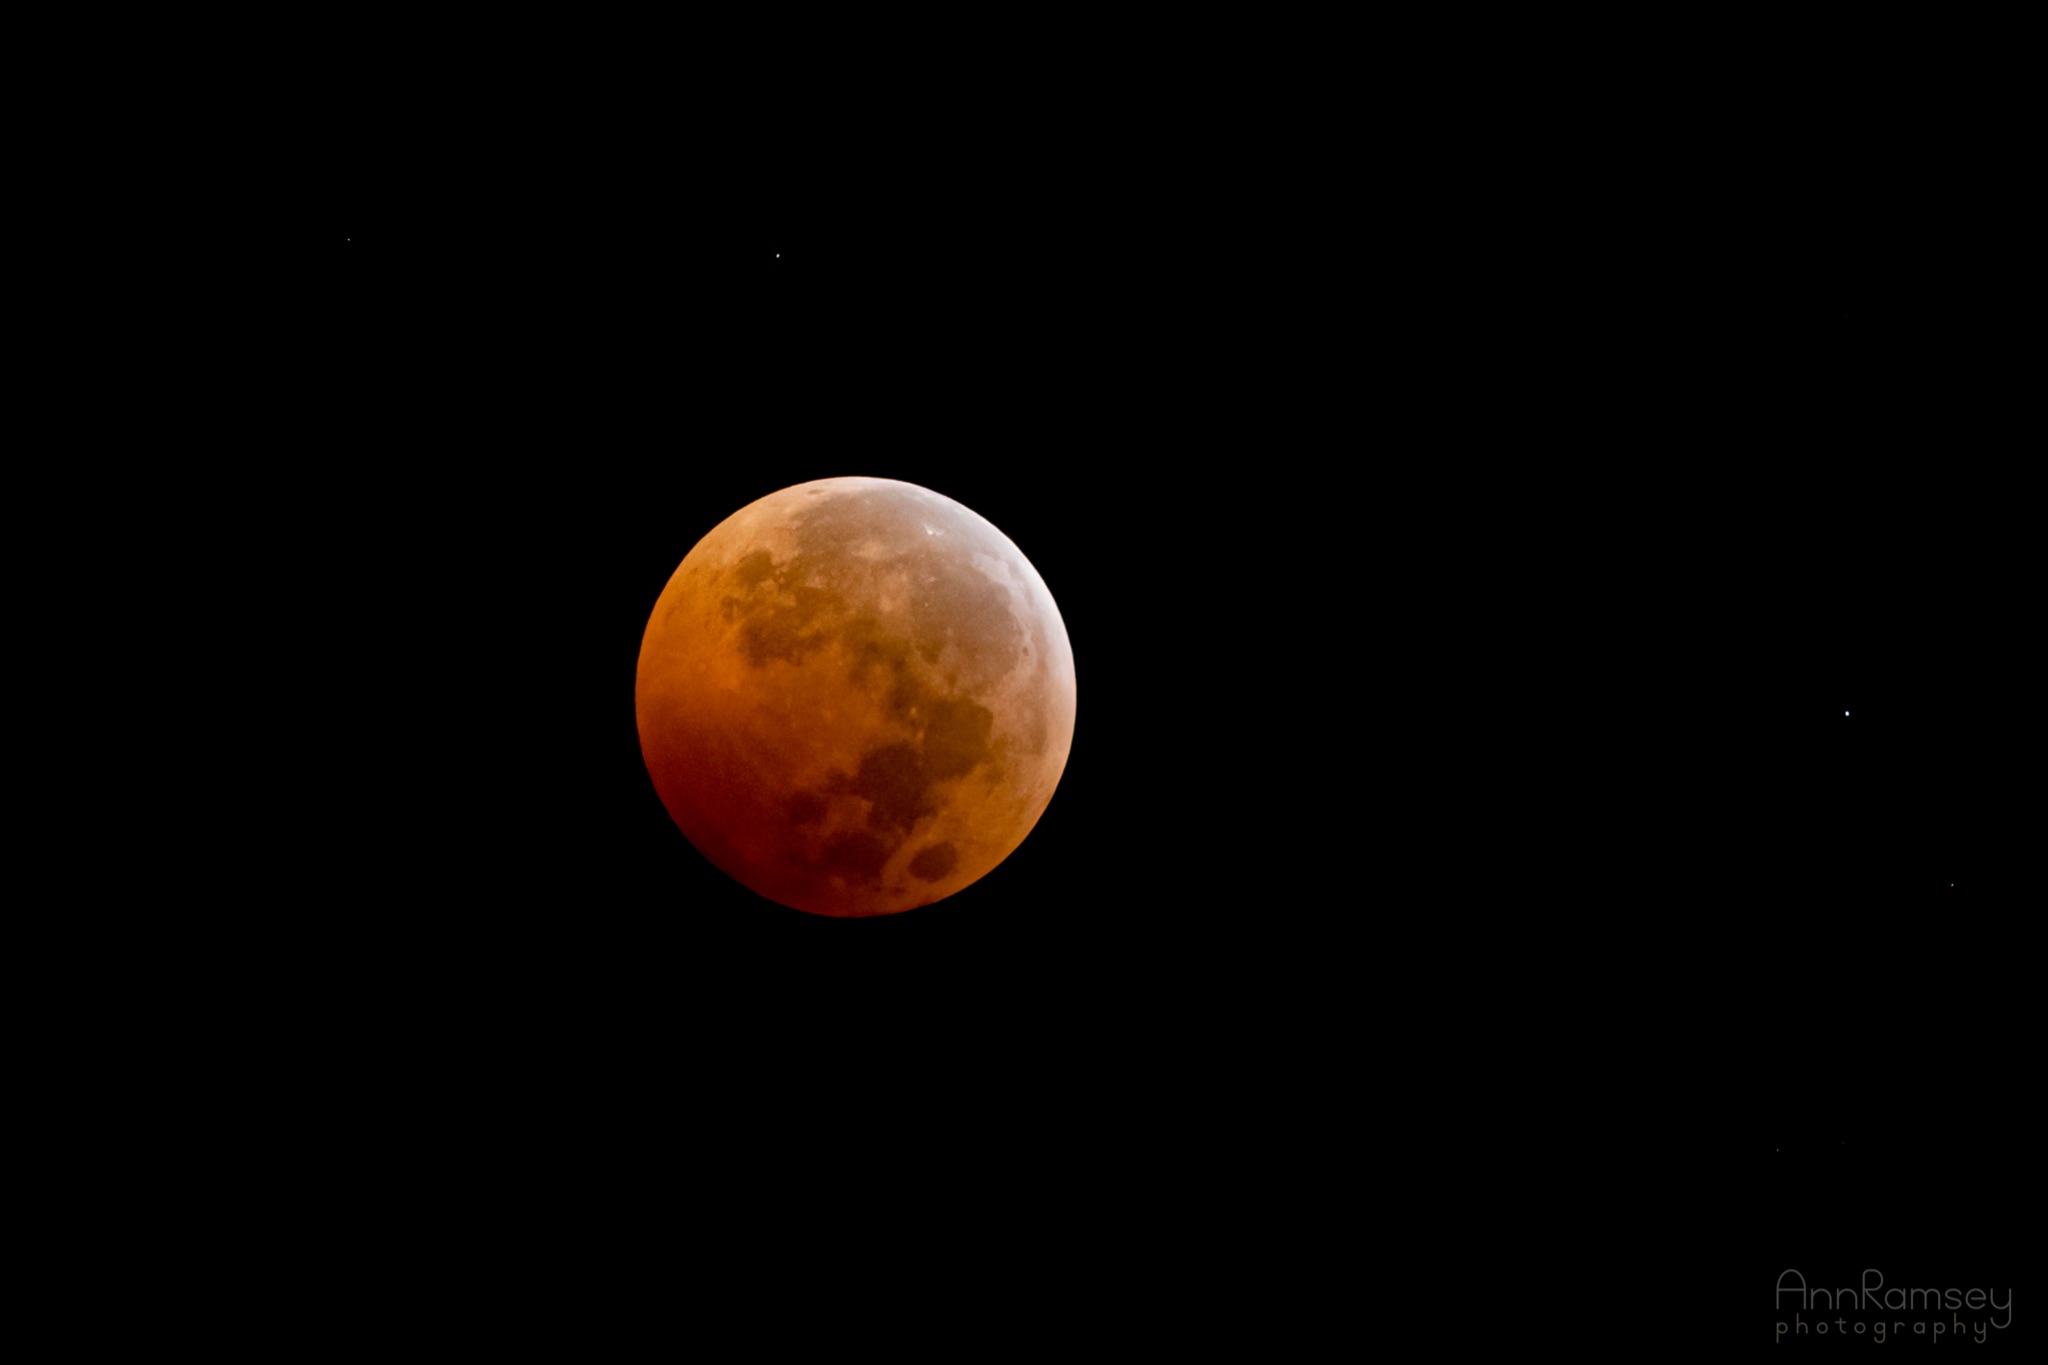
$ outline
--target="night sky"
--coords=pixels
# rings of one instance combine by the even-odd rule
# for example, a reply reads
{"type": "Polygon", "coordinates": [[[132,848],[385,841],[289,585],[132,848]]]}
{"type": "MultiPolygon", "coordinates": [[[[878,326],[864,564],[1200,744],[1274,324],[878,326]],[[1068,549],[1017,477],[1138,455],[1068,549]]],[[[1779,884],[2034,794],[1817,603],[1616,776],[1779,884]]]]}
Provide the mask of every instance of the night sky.
{"type": "Polygon", "coordinates": [[[385,1003],[333,1055],[385,1059],[397,1081],[361,1101],[428,1115],[479,1173],[546,1158],[534,1216],[581,1227],[561,1190],[698,1220],[739,1260],[872,1255],[869,1229],[992,1314],[1017,1312],[993,1270],[1050,1227],[1079,1249],[1067,1300],[1113,1298],[1112,1248],[1138,1248],[1184,1270],[1412,1179],[1476,1214],[1594,1188],[1652,1214],[1643,1234],[1708,1260],[1718,1314],[1768,1340],[1768,1281],[1787,1265],[2009,1285],[2034,1124],[2027,914],[2036,909],[2038,557],[2004,400],[2019,372],[2001,330],[1997,194],[1940,148],[1906,139],[1808,176],[1778,138],[1746,161],[1704,135],[1661,145],[1661,178],[1629,147],[1529,175],[1436,173],[1461,146],[1512,167],[1510,140],[1446,117],[1332,179],[1329,140],[1230,141],[1145,157],[1076,123],[1006,135],[1042,156],[976,156],[973,137],[934,132],[917,154],[852,161],[764,132],[756,150],[650,182],[628,148],[575,144],[462,168],[364,143],[306,280],[329,330],[312,440],[330,492],[303,545],[355,648],[307,656],[333,697],[335,801],[365,817],[328,872],[359,910],[337,968],[385,1003]],[[923,483],[986,515],[1032,559],[1060,604],[1074,646],[1080,703],[1068,773],[1038,829],[996,873],[947,902],[882,921],[831,921],[777,907],[726,881],[671,826],[639,761],[631,684],[645,614],[694,540],[747,501],[802,480],[854,472],[923,483]]]}

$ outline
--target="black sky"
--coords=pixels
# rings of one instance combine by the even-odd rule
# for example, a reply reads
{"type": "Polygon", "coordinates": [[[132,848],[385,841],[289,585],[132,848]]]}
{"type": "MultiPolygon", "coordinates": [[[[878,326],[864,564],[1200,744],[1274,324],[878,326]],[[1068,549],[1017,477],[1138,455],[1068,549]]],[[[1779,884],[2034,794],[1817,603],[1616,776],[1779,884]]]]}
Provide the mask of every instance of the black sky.
{"type": "Polygon", "coordinates": [[[1421,133],[1210,141],[1149,157],[1079,118],[1015,138],[1034,158],[979,156],[975,137],[934,133],[920,155],[847,160],[781,134],[649,179],[630,150],[577,144],[467,166],[360,144],[317,289],[327,333],[312,575],[355,644],[306,656],[334,718],[336,789],[364,819],[329,868],[361,910],[343,962],[392,1004],[351,1041],[436,1087],[412,1039],[463,1049],[480,1099],[435,1101],[457,1131],[508,1105],[554,1134],[613,1196],[726,1200],[735,1186],[802,1189],[796,1223],[838,1198],[968,1240],[938,1191],[1156,1241],[1328,1197],[1343,1170],[1462,1170],[1501,1145],[1535,1168],[1646,1189],[1675,1222],[1712,1204],[1743,1267],[1884,1253],[2011,1276],[2011,1186],[2035,1129],[2021,1118],[2035,667],[2021,443],[2003,409],[2016,369],[2002,325],[1999,191],[1911,139],[1831,159],[1822,178],[1783,140],[1733,126],[1564,159],[1495,122],[1440,118],[1421,133]],[[711,869],[668,822],[638,760],[631,681],[645,613],[694,540],[748,500],[802,480],[855,472],[921,482],[990,517],[1041,570],[1069,623],[1080,688],[1069,773],[1037,831],[999,871],[951,901],[882,922],[822,921],[758,900],[711,869]],[[709,1149],[710,1193],[646,1174],[686,1143],[709,1149]]]}

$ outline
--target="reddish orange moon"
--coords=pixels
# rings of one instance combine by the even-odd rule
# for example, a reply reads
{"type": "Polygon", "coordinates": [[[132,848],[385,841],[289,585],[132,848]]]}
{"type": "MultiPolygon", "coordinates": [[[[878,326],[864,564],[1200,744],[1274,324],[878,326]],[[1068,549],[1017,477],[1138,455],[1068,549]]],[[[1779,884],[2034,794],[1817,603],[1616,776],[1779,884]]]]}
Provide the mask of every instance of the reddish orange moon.
{"type": "Polygon", "coordinates": [[[709,861],[763,897],[806,912],[839,917],[888,915],[942,900],[982,878],[1018,848],[1046,810],[1069,757],[1075,721],[1075,666],[1065,624],[1041,575],[1002,531],[958,502],[912,483],[850,476],[803,483],[760,498],[718,524],[686,555],[657,600],[643,638],[636,678],[636,713],[643,755],[656,791],[678,827],[709,861]]]}

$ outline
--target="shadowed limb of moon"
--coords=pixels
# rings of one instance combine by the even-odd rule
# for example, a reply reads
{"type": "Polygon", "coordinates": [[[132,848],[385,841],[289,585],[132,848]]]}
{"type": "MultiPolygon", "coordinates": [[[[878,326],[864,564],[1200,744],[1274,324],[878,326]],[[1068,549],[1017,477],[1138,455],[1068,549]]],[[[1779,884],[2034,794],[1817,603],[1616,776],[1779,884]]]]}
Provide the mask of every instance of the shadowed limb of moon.
{"type": "Polygon", "coordinates": [[[1075,716],[1075,668],[1064,624],[1044,582],[1014,544],[978,514],[930,490],[888,479],[838,478],[797,485],[751,503],[715,527],[687,555],[658,599],[643,638],[636,680],[636,712],[643,753],[656,790],[678,827],[711,862],[758,893],[796,909],[834,916],[887,915],[945,898],[984,876],[1020,845],[1045,810],[1069,755],[1075,716]]]}

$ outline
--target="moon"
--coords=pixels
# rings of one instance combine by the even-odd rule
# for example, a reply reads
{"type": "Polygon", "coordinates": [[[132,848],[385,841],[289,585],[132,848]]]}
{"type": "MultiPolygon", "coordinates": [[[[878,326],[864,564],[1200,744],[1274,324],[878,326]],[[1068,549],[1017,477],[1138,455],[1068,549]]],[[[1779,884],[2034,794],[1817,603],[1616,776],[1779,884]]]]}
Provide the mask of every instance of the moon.
{"type": "Polygon", "coordinates": [[[1075,721],[1075,665],[1065,624],[1042,577],[1006,535],[978,514],[937,492],[893,479],[850,477],[812,481],[775,492],[732,513],[690,549],[657,600],[643,636],[636,677],[636,715],[643,756],[657,793],[675,823],[705,858],[772,902],[837,918],[894,914],[944,899],[981,879],[1018,848],[1046,810],[1069,757],[1075,721]]]}

